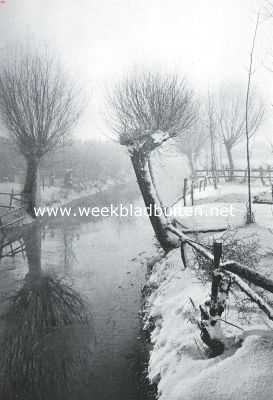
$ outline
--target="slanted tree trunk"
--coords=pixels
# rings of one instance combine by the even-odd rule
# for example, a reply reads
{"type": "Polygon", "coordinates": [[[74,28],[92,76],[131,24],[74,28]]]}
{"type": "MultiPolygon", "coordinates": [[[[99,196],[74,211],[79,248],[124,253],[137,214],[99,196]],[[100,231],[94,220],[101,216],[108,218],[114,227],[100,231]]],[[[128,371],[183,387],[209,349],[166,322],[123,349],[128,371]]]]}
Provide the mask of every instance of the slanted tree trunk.
{"type": "Polygon", "coordinates": [[[155,191],[156,196],[159,203],[165,215],[165,211],[163,202],[160,196],[159,192],[157,188],[154,171],[153,164],[151,158],[151,156],[149,156],[148,159],[148,165],[150,177],[151,178],[151,182],[155,191]]]}
{"type": "Polygon", "coordinates": [[[225,146],[227,155],[229,164],[230,172],[229,180],[232,181],[234,176],[234,164],[232,152],[232,147],[226,142],[225,141],[225,146]]]}
{"type": "Polygon", "coordinates": [[[156,191],[153,185],[150,173],[148,164],[149,160],[149,154],[143,153],[143,151],[134,150],[134,151],[130,156],[137,180],[140,189],[143,197],[146,208],[153,212],[149,212],[149,217],[155,233],[158,240],[165,251],[168,251],[178,246],[178,242],[176,238],[170,234],[166,228],[167,224],[167,220],[161,207],[159,199],[157,197],[156,191]],[[156,215],[160,213],[162,215],[156,215]],[[158,211],[156,214],[156,210],[158,211]]]}
{"type": "Polygon", "coordinates": [[[37,205],[38,195],[38,177],[39,159],[32,157],[30,157],[26,159],[27,166],[25,182],[22,194],[23,194],[23,199],[26,211],[32,216],[35,217],[34,209],[37,205]]]}

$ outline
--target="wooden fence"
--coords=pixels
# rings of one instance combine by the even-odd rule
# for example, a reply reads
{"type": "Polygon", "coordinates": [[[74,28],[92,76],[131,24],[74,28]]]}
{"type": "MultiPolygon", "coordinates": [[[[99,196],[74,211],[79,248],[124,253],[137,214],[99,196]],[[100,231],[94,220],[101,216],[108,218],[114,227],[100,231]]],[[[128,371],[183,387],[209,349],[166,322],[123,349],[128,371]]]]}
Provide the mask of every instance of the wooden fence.
{"type": "MultiPolygon", "coordinates": [[[[247,295],[267,316],[273,322],[273,309],[249,284],[254,285],[267,291],[273,294],[273,280],[233,260],[221,262],[222,252],[222,242],[215,242],[213,246],[213,253],[208,248],[187,236],[184,232],[172,224],[170,224],[167,229],[180,238],[181,246],[181,256],[184,267],[187,267],[185,252],[185,246],[188,245],[195,251],[206,259],[211,262],[212,268],[212,278],[210,302],[204,306],[200,306],[201,318],[199,325],[201,332],[201,337],[206,344],[211,348],[215,355],[221,353],[223,343],[219,343],[220,338],[214,337],[210,334],[211,330],[215,328],[216,333],[216,325],[221,320],[221,316],[225,309],[226,300],[231,286],[234,285],[247,295]]],[[[179,224],[179,221],[175,221],[179,224]]]]}
{"type": "Polygon", "coordinates": [[[4,229],[17,224],[23,221],[24,217],[24,207],[22,206],[23,202],[21,193],[15,193],[12,188],[11,192],[0,192],[0,196],[8,197],[5,204],[0,205],[0,232],[3,233],[4,229]],[[6,210],[3,212],[1,211],[6,210]]]}
{"type": "MultiPolygon", "coordinates": [[[[174,206],[178,201],[183,200],[184,206],[191,205],[193,206],[196,198],[196,193],[204,191],[210,185],[214,185],[215,189],[222,178],[226,182],[230,182],[231,179],[236,179],[240,178],[240,183],[245,183],[247,178],[247,170],[243,169],[234,169],[233,171],[227,168],[224,169],[218,169],[214,171],[201,169],[195,171],[194,177],[190,178],[184,178],[183,185],[182,195],[175,200],[175,202],[170,205],[170,207],[174,206]]],[[[259,203],[273,204],[273,169],[260,167],[260,168],[251,170],[251,180],[261,180],[263,186],[270,186],[271,188],[272,199],[269,201],[259,201],[256,199],[253,201],[259,203]]]]}
{"type": "Polygon", "coordinates": [[[22,238],[21,238],[11,241],[6,240],[4,236],[0,242],[0,259],[6,257],[15,257],[15,255],[19,254],[19,253],[23,255],[24,258],[25,252],[25,245],[22,238]]]}
{"type": "Polygon", "coordinates": [[[201,192],[205,190],[206,190],[207,186],[213,182],[206,177],[202,178],[195,178],[197,179],[184,178],[183,186],[182,195],[175,200],[169,207],[173,207],[178,201],[183,200],[184,206],[186,206],[188,202],[187,200],[189,200],[191,205],[194,205],[195,195],[197,192],[201,192]]]}
{"type": "MultiPolygon", "coordinates": [[[[195,171],[195,176],[197,179],[207,177],[207,179],[215,179],[218,181],[223,180],[226,182],[233,180],[238,180],[239,179],[242,183],[246,182],[247,178],[247,169],[235,169],[224,168],[220,169],[217,169],[213,171],[209,169],[199,169],[195,171]]],[[[273,169],[269,167],[267,168],[260,167],[251,169],[250,179],[255,180],[261,180],[263,186],[271,186],[273,177],[273,169]]]]}

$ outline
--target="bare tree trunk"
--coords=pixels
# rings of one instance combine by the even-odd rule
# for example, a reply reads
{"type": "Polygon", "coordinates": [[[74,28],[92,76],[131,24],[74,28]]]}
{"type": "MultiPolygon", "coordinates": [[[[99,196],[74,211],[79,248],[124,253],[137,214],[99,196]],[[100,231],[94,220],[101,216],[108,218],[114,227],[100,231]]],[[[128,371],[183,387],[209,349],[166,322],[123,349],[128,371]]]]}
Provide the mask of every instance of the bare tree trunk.
{"type": "Polygon", "coordinates": [[[23,194],[23,199],[25,206],[26,211],[32,216],[35,217],[34,208],[37,204],[38,190],[38,176],[39,160],[34,158],[29,158],[26,160],[27,164],[26,175],[25,182],[22,194],[23,194]]]}
{"type": "Polygon", "coordinates": [[[225,141],[224,145],[225,144],[226,151],[228,159],[230,170],[229,180],[232,181],[234,176],[234,163],[232,153],[232,149],[230,145],[228,145],[225,141]]]}
{"type": "MultiPolygon", "coordinates": [[[[215,146],[215,134],[214,129],[211,125],[209,130],[210,134],[210,143],[211,161],[211,170],[214,186],[215,189],[217,189],[217,180],[216,171],[217,167],[216,163],[215,146]]],[[[212,123],[209,124],[212,125],[212,123]]]]}
{"type": "Polygon", "coordinates": [[[246,220],[246,224],[254,223],[254,215],[252,212],[252,205],[251,182],[251,174],[250,155],[249,142],[250,138],[249,127],[249,102],[251,86],[251,80],[253,72],[253,59],[257,34],[260,18],[260,11],[257,15],[256,23],[252,42],[252,46],[250,54],[250,60],[248,72],[248,79],[246,97],[245,121],[246,143],[247,168],[247,173],[248,195],[248,202],[246,220]]]}
{"type": "Polygon", "coordinates": [[[193,155],[191,154],[187,154],[188,161],[191,173],[191,177],[194,178],[195,172],[195,168],[194,164],[193,155]]]}
{"type": "Polygon", "coordinates": [[[146,208],[149,210],[149,217],[155,233],[158,240],[165,251],[168,251],[178,246],[178,242],[175,238],[171,236],[166,228],[167,226],[167,220],[162,209],[161,208],[159,200],[157,198],[156,192],[153,186],[151,177],[149,171],[148,160],[149,156],[138,151],[133,151],[135,152],[131,155],[131,159],[137,180],[139,187],[141,191],[146,208]],[[161,215],[156,215],[159,214],[159,210],[161,211],[161,215]]]}

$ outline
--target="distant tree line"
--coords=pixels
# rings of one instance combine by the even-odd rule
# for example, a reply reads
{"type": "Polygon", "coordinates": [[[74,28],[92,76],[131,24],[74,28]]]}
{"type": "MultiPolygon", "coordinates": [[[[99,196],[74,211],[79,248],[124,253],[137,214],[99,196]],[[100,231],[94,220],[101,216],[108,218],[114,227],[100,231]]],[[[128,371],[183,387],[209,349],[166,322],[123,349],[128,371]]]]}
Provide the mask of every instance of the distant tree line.
{"type": "MultiPolygon", "coordinates": [[[[43,173],[61,177],[69,168],[80,181],[98,180],[128,176],[133,169],[146,207],[163,206],[156,184],[151,155],[167,142],[175,145],[176,150],[186,156],[193,176],[198,159],[204,150],[210,157],[210,169],[215,170],[217,166],[217,149],[220,143],[224,145],[231,170],[234,168],[233,149],[242,139],[250,139],[258,130],[264,117],[264,108],[258,94],[253,92],[249,93],[246,108],[244,87],[233,90],[231,85],[218,92],[209,91],[206,99],[194,92],[185,77],[172,74],[146,71],[128,76],[115,84],[108,97],[107,111],[114,142],[98,142],[94,141],[78,142],[71,139],[84,107],[82,90],[70,80],[56,58],[50,56],[48,52],[28,51],[20,48],[0,63],[0,114],[2,122],[16,148],[25,164],[26,177],[22,194],[27,211],[33,215],[37,200],[38,174],[43,173]],[[246,124],[248,133],[244,135],[246,124]]],[[[151,215],[151,223],[162,247],[167,251],[177,244],[177,240],[165,228],[170,222],[165,212],[161,216],[151,215]]],[[[3,163],[7,164],[2,170],[8,170],[9,160],[4,156],[3,163]]]]}
{"type": "MultiPolygon", "coordinates": [[[[41,176],[47,178],[53,175],[58,179],[63,180],[67,170],[71,168],[74,179],[79,182],[102,181],[109,179],[129,178],[131,167],[127,156],[123,149],[118,145],[111,141],[98,141],[94,140],[80,141],[75,140],[68,145],[65,145],[48,154],[42,161],[40,167],[40,172],[41,176]]],[[[12,141],[0,136],[0,181],[6,180],[13,181],[18,176],[25,172],[25,163],[24,159],[17,150],[12,141]]]]}
{"type": "Polygon", "coordinates": [[[73,142],[57,149],[46,156],[41,165],[41,172],[45,175],[54,174],[56,178],[62,178],[64,175],[66,170],[71,169],[74,178],[82,182],[112,179],[118,179],[130,176],[130,164],[124,150],[117,144],[111,141],[100,141],[94,140],[78,141],[74,140],[73,142]]]}

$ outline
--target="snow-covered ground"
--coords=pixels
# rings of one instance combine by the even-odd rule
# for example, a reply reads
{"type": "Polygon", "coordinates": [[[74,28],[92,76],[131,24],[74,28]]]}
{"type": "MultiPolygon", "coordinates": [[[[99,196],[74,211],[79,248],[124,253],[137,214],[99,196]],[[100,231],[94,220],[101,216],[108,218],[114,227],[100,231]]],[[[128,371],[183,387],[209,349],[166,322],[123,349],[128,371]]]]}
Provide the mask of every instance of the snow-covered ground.
{"type": "MultiPolygon", "coordinates": [[[[149,379],[158,384],[159,400],[267,400],[272,398],[273,388],[272,372],[273,352],[273,323],[256,307],[252,307],[245,318],[239,309],[246,297],[240,292],[230,295],[223,319],[237,327],[222,322],[223,335],[231,341],[222,355],[214,358],[208,358],[205,346],[200,338],[200,331],[196,323],[200,318],[199,308],[209,297],[211,285],[201,281],[194,267],[184,270],[179,249],[174,251],[155,265],[148,281],[151,293],[147,300],[145,321],[147,329],[151,329],[152,350],[149,365],[149,379]]],[[[272,277],[273,243],[273,218],[271,205],[254,205],[256,224],[244,227],[245,200],[244,195],[246,187],[228,185],[221,188],[221,192],[208,199],[208,203],[201,206],[208,210],[216,205],[222,207],[227,205],[226,198],[237,206],[233,219],[220,218],[188,217],[185,225],[193,227],[218,227],[222,224],[232,224],[237,230],[239,236],[255,235],[260,242],[262,258],[259,267],[261,272],[272,277]],[[242,195],[240,200],[240,190],[242,195]]]]}
{"type": "MultiPolygon", "coordinates": [[[[234,227],[242,226],[245,221],[247,197],[247,189],[246,185],[236,184],[222,184],[216,191],[211,185],[206,191],[200,192],[200,197],[196,197],[196,202],[194,207],[189,206],[183,207],[183,201],[179,201],[173,208],[173,213],[179,220],[183,221],[184,225],[191,229],[208,229],[234,227]]],[[[254,204],[253,207],[257,223],[267,227],[273,227],[273,206],[269,205],[254,204]]],[[[258,184],[252,187],[252,195],[254,196],[260,193],[263,189],[262,185],[258,184]]]]}

